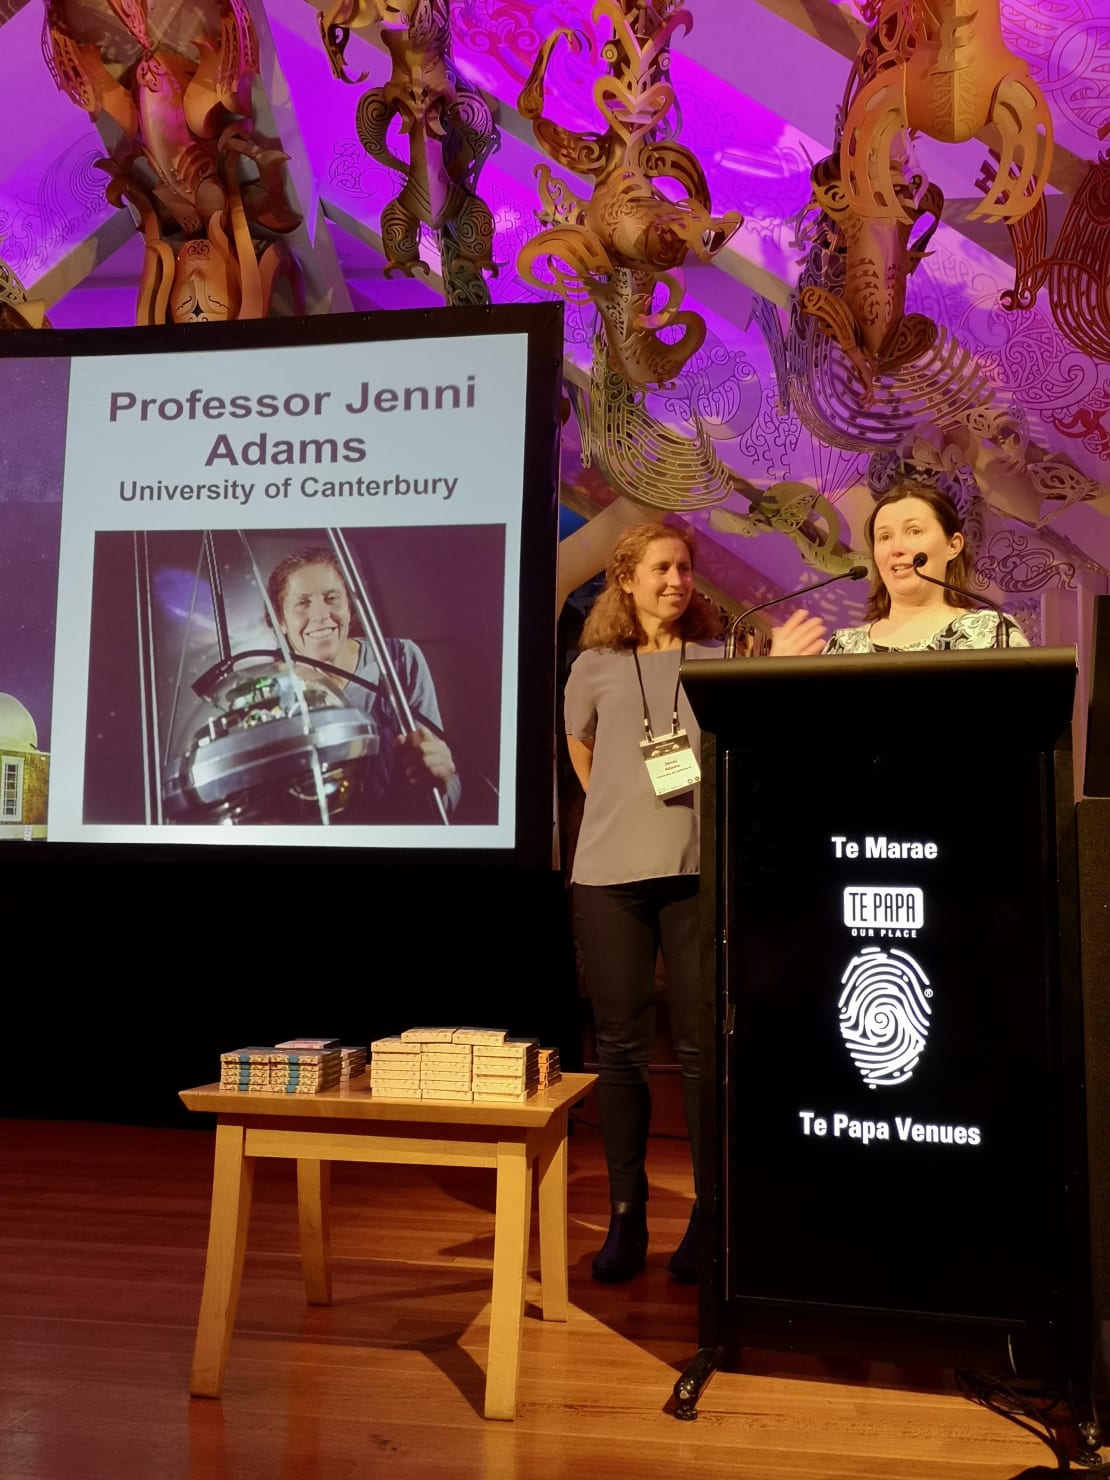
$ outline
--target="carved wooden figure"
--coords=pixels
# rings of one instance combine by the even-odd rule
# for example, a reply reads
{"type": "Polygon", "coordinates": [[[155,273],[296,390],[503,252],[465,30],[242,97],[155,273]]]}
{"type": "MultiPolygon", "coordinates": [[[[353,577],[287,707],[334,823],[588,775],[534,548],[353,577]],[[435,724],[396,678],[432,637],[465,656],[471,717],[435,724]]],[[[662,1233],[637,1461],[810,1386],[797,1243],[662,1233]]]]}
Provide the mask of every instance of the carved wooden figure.
{"type": "Polygon", "coordinates": [[[984,200],[969,213],[991,221],[1015,221],[1034,207],[1042,195],[1050,167],[1053,141],[1051,115],[1024,61],[1009,51],[1002,34],[998,0],[882,0],[877,24],[860,51],[848,90],[840,152],[840,173],[848,203],[859,215],[885,217],[907,223],[912,219],[899,190],[896,165],[899,137],[907,128],[947,143],[966,142],[992,125],[999,138],[1000,169],[984,200]]]}
{"type": "Polygon", "coordinates": [[[838,157],[834,154],[819,162],[812,172],[815,203],[836,233],[828,246],[843,257],[843,284],[838,294],[823,286],[807,286],[799,292],[800,309],[815,318],[854,364],[869,396],[876,373],[890,373],[925,353],[937,341],[937,325],[923,314],[905,314],[907,278],[921,260],[940,219],[944,196],[935,185],[924,186],[919,176],[907,179],[903,167],[897,171],[896,193],[908,219],[867,217],[853,210],[841,183],[838,157]],[[925,218],[930,224],[911,242],[911,229],[925,218]]]}
{"type": "Polygon", "coordinates": [[[436,233],[441,253],[445,293],[450,303],[487,303],[488,291],[483,274],[498,272],[492,257],[493,216],[477,192],[477,181],[484,163],[499,142],[491,111],[479,91],[459,76],[450,56],[451,33],[448,0],[341,0],[319,16],[320,30],[336,77],[349,83],[364,80],[346,75],[345,51],[350,31],[378,25],[393,68],[385,86],[368,90],[360,100],[357,115],[358,137],[371,158],[404,176],[401,192],[383,209],[381,221],[387,275],[428,270],[419,253],[422,226],[436,233]],[[408,144],[408,160],[398,157],[389,146],[388,132],[396,122],[408,144]]]}
{"type": "Polygon", "coordinates": [[[0,259],[0,331],[51,328],[46,315],[46,303],[40,299],[30,299],[19,278],[4,261],[0,259]]]}
{"type": "MultiPolygon", "coordinates": [[[[596,467],[619,497],[607,513],[643,519],[645,509],[689,510],[722,504],[735,491],[756,492],[718,456],[710,430],[695,413],[692,433],[663,424],[647,404],[644,392],[672,385],[706,337],[703,317],[682,307],[685,291],[681,267],[689,254],[707,262],[743,223],[738,212],[713,215],[705,174],[693,153],[674,140],[674,91],[668,79],[670,43],[676,32],[692,26],[691,14],[675,0],[595,0],[592,23],[609,27],[608,39],[559,28],[541,46],[517,103],[522,116],[531,121],[536,140],[555,165],[593,182],[590,197],[581,197],[547,165],[538,166],[541,221],[549,228],[527,244],[517,259],[521,279],[573,302],[589,302],[599,313],[603,329],[594,335],[589,390],[568,383],[582,439],[583,465],[596,467]],[[545,81],[554,51],[563,41],[607,65],[594,81],[593,98],[604,123],[603,131],[574,131],[545,115],[545,81]],[[666,178],[679,186],[670,199],[656,182],[666,178]]],[[[561,545],[561,568],[581,535],[601,565],[606,557],[594,535],[580,530],[561,545]]],[[[615,515],[606,527],[619,528],[615,515]]]]}
{"type": "Polygon", "coordinates": [[[605,133],[575,132],[544,116],[544,82],[552,54],[562,39],[578,50],[594,43],[564,29],[546,38],[517,104],[522,115],[532,121],[535,138],[557,166],[594,181],[590,199],[581,199],[544,164],[537,168],[543,220],[551,228],[526,245],[517,261],[521,277],[536,286],[555,289],[571,301],[591,300],[603,317],[609,366],[635,387],[670,383],[704,340],[705,326],[701,316],[679,308],[685,293],[680,267],[689,253],[707,262],[743,223],[737,211],[713,216],[705,174],[692,152],[666,136],[666,121],[675,101],[672,87],[665,79],[665,53],[676,30],[691,28],[690,12],[671,4],[621,6],[620,0],[596,0],[592,18],[610,23],[613,38],[600,49],[611,70],[594,82],[594,100],[607,125],[605,133]],[[654,182],[665,177],[678,183],[686,194],[670,200],[654,182]],[[682,330],[677,340],[661,330],[682,330]],[[536,273],[541,261],[551,277],[536,273]]]}
{"type": "Polygon", "coordinates": [[[258,66],[257,38],[243,0],[217,0],[218,26],[184,47],[167,39],[159,22],[172,25],[176,11],[153,16],[145,0],[106,0],[127,44],[107,24],[90,40],[86,19],[82,40],[74,36],[64,0],[48,0],[44,31],[44,52],[59,88],[95,119],[104,113],[118,125],[124,140],[111,159],[99,162],[111,178],[105,192],[114,205],[133,204],[147,248],[137,319],[141,323],[264,316],[271,306],[267,291],[280,278],[299,278],[290,253],[267,235],[293,230],[301,220],[285,203],[284,152],[259,145],[251,135],[250,91],[258,66]]]}
{"type": "MultiPolygon", "coordinates": [[[[1095,361],[1110,362],[1110,151],[1091,163],[1074,195],[1053,250],[1048,249],[1047,209],[1042,198],[1035,210],[1010,230],[1015,250],[1015,289],[1002,295],[1003,306],[1011,310],[1032,308],[1040,288],[1046,285],[1049,308],[1063,335],[1080,351],[1095,361]]],[[[1100,132],[1100,138],[1110,134],[1109,123],[1100,132]]]]}

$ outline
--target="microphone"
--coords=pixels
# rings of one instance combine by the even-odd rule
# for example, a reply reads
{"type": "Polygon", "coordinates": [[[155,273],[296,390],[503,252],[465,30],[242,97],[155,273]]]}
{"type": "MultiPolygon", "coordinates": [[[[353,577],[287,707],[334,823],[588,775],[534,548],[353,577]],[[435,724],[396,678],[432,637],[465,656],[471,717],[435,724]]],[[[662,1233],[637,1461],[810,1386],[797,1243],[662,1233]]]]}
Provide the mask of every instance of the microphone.
{"type": "Polygon", "coordinates": [[[738,628],[746,618],[754,613],[787,600],[807,595],[833,583],[847,579],[855,581],[866,577],[869,573],[867,566],[856,565],[844,572],[827,578],[813,585],[788,593],[751,607],[742,612],[730,623],[726,637],[725,658],[735,657],[738,628]]]}
{"type": "Polygon", "coordinates": [[[924,552],[920,551],[913,556],[912,566],[916,575],[923,580],[941,588],[963,596],[992,609],[998,616],[993,646],[997,649],[1002,647],[1009,648],[1009,631],[1005,614],[1001,606],[989,598],[965,591],[964,589],[925,574],[923,568],[928,558],[924,552]]]}

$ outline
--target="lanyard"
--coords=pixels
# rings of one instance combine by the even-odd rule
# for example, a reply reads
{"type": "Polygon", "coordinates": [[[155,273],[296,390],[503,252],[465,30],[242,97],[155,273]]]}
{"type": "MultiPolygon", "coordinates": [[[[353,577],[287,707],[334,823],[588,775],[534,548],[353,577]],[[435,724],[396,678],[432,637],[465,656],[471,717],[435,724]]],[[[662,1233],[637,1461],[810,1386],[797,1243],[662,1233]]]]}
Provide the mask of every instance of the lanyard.
{"type": "MultiPolygon", "coordinates": [[[[649,708],[637,652],[633,647],[632,652],[643,703],[643,718],[645,734],[648,741],[656,739],[651,724],[649,708]]],[[[684,637],[681,642],[679,666],[672,706],[672,735],[677,734],[679,730],[678,713],[678,701],[681,678],[681,666],[685,659],[686,641],[684,637]]]]}

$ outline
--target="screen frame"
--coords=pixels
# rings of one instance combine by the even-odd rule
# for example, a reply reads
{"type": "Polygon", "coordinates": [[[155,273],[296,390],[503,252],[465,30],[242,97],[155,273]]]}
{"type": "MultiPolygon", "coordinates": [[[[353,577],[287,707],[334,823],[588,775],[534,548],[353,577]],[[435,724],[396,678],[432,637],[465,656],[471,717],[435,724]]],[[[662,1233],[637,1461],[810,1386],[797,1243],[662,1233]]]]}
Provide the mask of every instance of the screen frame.
{"type": "MultiPolygon", "coordinates": [[[[204,847],[201,852],[272,866],[311,859],[330,868],[431,866],[551,868],[554,831],[552,753],[555,716],[555,624],[560,438],[562,419],[563,307],[558,301],[527,304],[360,312],[219,324],[9,332],[0,343],[0,353],[9,359],[52,359],[277,349],[435,338],[522,336],[526,339],[527,385],[525,395],[524,453],[519,506],[520,531],[518,688],[516,722],[516,814],[511,847],[317,847],[311,843],[204,847]]],[[[190,841],[54,841],[48,837],[41,846],[0,852],[10,863],[87,864],[95,856],[107,861],[196,862],[198,845],[190,841]]]]}

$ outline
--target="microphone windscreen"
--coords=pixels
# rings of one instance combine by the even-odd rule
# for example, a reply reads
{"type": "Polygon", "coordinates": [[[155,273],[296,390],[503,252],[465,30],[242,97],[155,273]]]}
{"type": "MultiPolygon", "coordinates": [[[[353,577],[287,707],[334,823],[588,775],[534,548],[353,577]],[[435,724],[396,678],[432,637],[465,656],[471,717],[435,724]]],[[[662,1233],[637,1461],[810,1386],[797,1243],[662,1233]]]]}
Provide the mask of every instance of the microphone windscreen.
{"type": "Polygon", "coordinates": [[[912,559],[912,566],[916,569],[920,569],[927,563],[928,557],[924,552],[919,551],[912,559]]]}
{"type": "Polygon", "coordinates": [[[862,565],[855,565],[847,572],[849,579],[855,581],[867,577],[869,573],[868,568],[862,565]]]}

